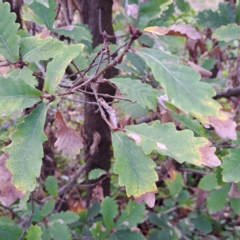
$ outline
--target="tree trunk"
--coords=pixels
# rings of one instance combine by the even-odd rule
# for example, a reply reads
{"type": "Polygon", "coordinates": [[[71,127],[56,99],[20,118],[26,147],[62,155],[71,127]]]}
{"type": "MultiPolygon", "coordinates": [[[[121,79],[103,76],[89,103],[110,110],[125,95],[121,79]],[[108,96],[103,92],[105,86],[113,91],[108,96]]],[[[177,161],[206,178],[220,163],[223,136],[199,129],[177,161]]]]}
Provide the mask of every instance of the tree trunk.
{"type": "MultiPolygon", "coordinates": [[[[85,161],[90,161],[92,162],[91,166],[87,169],[87,173],[95,168],[99,168],[103,169],[107,171],[110,169],[110,160],[112,156],[112,153],[110,149],[111,145],[111,134],[110,130],[108,126],[102,118],[97,106],[89,104],[85,104],[84,117],[85,120],[83,128],[83,134],[85,142],[85,161]],[[93,141],[93,134],[96,132],[100,134],[101,140],[98,146],[98,151],[91,156],[90,151],[90,147],[93,141]]],[[[82,5],[83,19],[84,24],[88,25],[93,36],[93,48],[102,43],[103,43],[103,37],[101,31],[106,31],[107,34],[113,36],[114,32],[112,26],[112,8],[113,0],[85,0],[82,5]],[[100,26],[99,24],[99,20],[101,21],[100,26]]],[[[110,85],[106,83],[99,85],[98,92],[113,95],[115,94],[115,89],[110,85]]],[[[110,179],[108,178],[102,182],[104,196],[108,196],[110,193],[110,179]]],[[[117,70],[113,68],[105,73],[104,77],[108,79],[117,75],[117,70]]],[[[87,188],[87,205],[89,205],[90,200],[92,193],[92,187],[87,188]]],[[[86,101],[97,101],[93,95],[86,95],[86,101]]],[[[115,37],[112,37],[107,40],[112,43],[116,43],[115,37]]],[[[105,99],[105,101],[112,101],[112,99],[105,99]]],[[[88,183],[92,183],[89,180],[88,183]]]]}

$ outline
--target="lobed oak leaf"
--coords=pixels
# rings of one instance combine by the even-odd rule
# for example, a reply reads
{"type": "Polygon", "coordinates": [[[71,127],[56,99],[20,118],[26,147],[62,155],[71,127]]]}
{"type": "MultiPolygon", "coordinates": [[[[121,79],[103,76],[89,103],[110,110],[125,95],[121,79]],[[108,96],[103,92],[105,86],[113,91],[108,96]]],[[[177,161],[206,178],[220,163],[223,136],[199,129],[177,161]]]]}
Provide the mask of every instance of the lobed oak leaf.
{"type": "Polygon", "coordinates": [[[7,153],[5,153],[0,156],[0,190],[1,194],[0,197],[0,201],[5,207],[9,206],[17,200],[18,198],[23,199],[24,195],[21,191],[19,191],[16,187],[12,185],[12,174],[10,171],[5,165],[8,158],[9,157],[7,153]]]}
{"type": "Polygon", "coordinates": [[[214,153],[216,149],[215,147],[210,147],[210,141],[209,143],[199,148],[200,154],[201,152],[201,156],[202,164],[203,164],[209,167],[216,167],[220,165],[221,163],[219,159],[214,153]]]}
{"type": "Polygon", "coordinates": [[[139,205],[143,200],[150,208],[153,208],[155,204],[155,194],[157,191],[155,192],[147,192],[143,194],[140,196],[134,196],[134,198],[139,205]]]}
{"type": "Polygon", "coordinates": [[[60,111],[56,111],[56,125],[58,129],[56,132],[57,141],[55,142],[54,146],[58,148],[57,150],[62,152],[63,155],[72,158],[76,158],[76,155],[79,154],[81,148],[83,148],[83,140],[81,136],[72,128],[66,124],[65,120],[64,120],[60,111]]]}
{"type": "Polygon", "coordinates": [[[175,25],[175,24],[169,27],[161,26],[162,27],[154,26],[145,28],[144,31],[150,32],[155,34],[163,36],[163,35],[180,36],[187,37],[196,40],[201,38],[201,37],[197,30],[189,24],[186,25],[185,23],[181,23],[177,25],[175,25]]]}

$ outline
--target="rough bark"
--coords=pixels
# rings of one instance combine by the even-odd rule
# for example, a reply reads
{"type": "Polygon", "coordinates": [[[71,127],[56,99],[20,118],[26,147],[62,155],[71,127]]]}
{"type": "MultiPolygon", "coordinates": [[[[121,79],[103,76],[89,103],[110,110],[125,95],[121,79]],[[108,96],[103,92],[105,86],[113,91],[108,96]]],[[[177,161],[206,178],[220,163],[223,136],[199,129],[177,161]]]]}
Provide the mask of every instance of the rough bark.
{"type": "MultiPolygon", "coordinates": [[[[84,116],[85,120],[83,128],[83,135],[85,142],[85,160],[92,163],[87,170],[87,172],[95,168],[100,168],[108,171],[110,167],[110,160],[112,156],[112,153],[110,149],[111,145],[111,135],[110,130],[108,126],[102,118],[98,109],[96,105],[85,104],[84,116]],[[90,151],[90,147],[93,141],[93,136],[94,132],[99,133],[101,137],[101,141],[98,147],[98,152],[95,152],[91,157],[90,151]]],[[[83,22],[88,25],[93,36],[93,48],[102,43],[103,43],[103,37],[100,31],[100,26],[102,31],[106,31],[107,35],[115,35],[112,26],[112,8],[113,0],[86,0],[82,2],[83,16],[83,22]],[[101,11],[100,15],[102,19],[99,19],[99,11],[101,11]],[[99,20],[101,20],[101,27],[99,24],[99,20]]],[[[99,85],[98,92],[101,93],[106,93],[111,95],[115,95],[115,89],[108,84],[104,83],[99,85]]],[[[103,191],[105,196],[109,195],[110,191],[110,179],[108,178],[102,182],[103,191]]],[[[103,77],[107,78],[111,78],[117,74],[117,70],[113,68],[108,70],[103,77]]],[[[92,187],[87,188],[87,204],[89,204],[92,192],[92,187]]],[[[86,101],[95,101],[95,97],[91,95],[86,95],[86,101]]],[[[109,42],[116,43],[115,37],[107,39],[109,42]]],[[[111,101],[111,99],[104,99],[107,101],[111,101]]]]}

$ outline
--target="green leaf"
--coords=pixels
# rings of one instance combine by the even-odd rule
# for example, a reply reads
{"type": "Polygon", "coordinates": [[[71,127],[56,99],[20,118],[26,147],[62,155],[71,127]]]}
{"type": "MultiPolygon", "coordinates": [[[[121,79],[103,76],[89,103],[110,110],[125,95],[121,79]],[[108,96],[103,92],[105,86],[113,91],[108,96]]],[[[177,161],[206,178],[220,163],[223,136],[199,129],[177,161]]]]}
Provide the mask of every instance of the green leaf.
{"type": "Polygon", "coordinates": [[[34,0],[24,0],[24,3],[28,5],[32,3],[34,0]]]}
{"type": "Polygon", "coordinates": [[[101,240],[106,238],[107,235],[108,237],[109,233],[105,230],[104,226],[103,226],[101,221],[97,221],[90,229],[90,231],[92,234],[94,238],[94,240],[101,240]]]}
{"type": "Polygon", "coordinates": [[[111,240],[124,240],[128,239],[135,240],[143,240],[145,239],[142,234],[139,233],[135,231],[127,230],[119,230],[121,231],[117,231],[117,232],[112,234],[108,239],[111,240]]]}
{"type": "MultiPolygon", "coordinates": [[[[49,5],[48,0],[35,0],[38,2],[42,4],[46,7],[49,8],[49,5]]],[[[49,1],[52,2],[52,0],[49,1]]]]}
{"type": "Polygon", "coordinates": [[[56,203],[55,200],[50,200],[46,202],[45,202],[41,210],[41,215],[44,217],[52,213],[54,209],[56,203]]]}
{"type": "Polygon", "coordinates": [[[127,131],[127,135],[135,140],[137,144],[142,147],[145,154],[149,155],[155,148],[158,152],[163,155],[167,155],[182,163],[185,161],[199,166],[199,165],[203,164],[209,166],[216,166],[220,165],[220,161],[214,154],[215,148],[209,147],[209,142],[207,139],[200,137],[194,137],[193,132],[189,130],[177,131],[175,125],[172,123],[160,124],[160,121],[154,121],[154,123],[150,126],[145,123],[137,125],[127,126],[125,128],[127,131]],[[186,151],[186,149],[191,149],[191,151],[186,151]]]}
{"type": "Polygon", "coordinates": [[[34,88],[37,83],[36,79],[33,75],[33,72],[27,67],[25,66],[21,69],[16,69],[10,72],[9,71],[9,76],[15,79],[15,81],[20,81],[19,79],[23,80],[25,83],[34,88]]]}
{"type": "Polygon", "coordinates": [[[16,18],[16,14],[12,13],[10,13],[10,7],[9,3],[4,3],[0,2],[0,51],[0,55],[2,55],[8,60],[13,63],[18,60],[19,56],[19,42],[20,38],[17,34],[18,29],[20,25],[16,23],[15,22],[16,18]]]}
{"type": "Polygon", "coordinates": [[[59,222],[54,222],[54,224],[49,226],[48,227],[51,238],[55,240],[55,239],[58,240],[67,240],[71,239],[70,231],[69,230],[67,226],[63,224],[57,223],[59,222]]]}
{"type": "Polygon", "coordinates": [[[240,177],[239,173],[240,169],[240,161],[239,157],[240,153],[240,148],[235,148],[237,149],[229,149],[229,154],[223,157],[222,160],[223,161],[221,167],[223,170],[222,175],[224,183],[225,182],[238,182],[240,181],[240,177]]]}
{"type": "Polygon", "coordinates": [[[208,196],[207,201],[207,207],[210,211],[215,212],[221,210],[224,206],[226,202],[228,193],[230,189],[230,184],[225,184],[219,189],[213,189],[208,196]]]}
{"type": "Polygon", "coordinates": [[[133,102],[137,102],[138,104],[144,108],[146,107],[155,111],[156,111],[157,107],[157,101],[158,103],[157,97],[161,96],[161,92],[153,88],[147,84],[141,83],[141,81],[139,80],[127,78],[111,78],[110,81],[116,85],[120,90],[122,94],[126,94],[133,102]]]}
{"type": "Polygon", "coordinates": [[[236,8],[236,17],[235,22],[238,23],[240,22],[240,2],[238,2],[238,4],[236,8]]]}
{"type": "MultiPolygon", "coordinates": [[[[133,53],[129,52],[126,55],[126,60],[130,62],[133,67],[141,74],[143,75],[145,74],[146,64],[144,60],[137,55],[133,53]]],[[[142,34],[141,38],[143,36],[142,34]]]]}
{"type": "Polygon", "coordinates": [[[19,240],[20,237],[23,230],[24,229],[22,229],[17,226],[1,225],[0,226],[0,239],[5,240],[19,240]]]}
{"type": "Polygon", "coordinates": [[[236,214],[240,215],[240,199],[238,198],[230,198],[230,205],[232,209],[233,209],[236,214]]]}
{"type": "Polygon", "coordinates": [[[206,28],[214,28],[212,29],[218,28],[224,25],[226,25],[230,23],[234,23],[235,21],[235,11],[230,3],[220,3],[219,6],[219,11],[205,10],[203,12],[199,12],[197,16],[196,16],[198,24],[199,25],[206,28]]]}
{"type": "Polygon", "coordinates": [[[50,195],[51,194],[55,199],[58,195],[58,183],[57,179],[53,176],[48,176],[46,179],[45,185],[46,183],[46,189],[50,195]]]}
{"type": "Polygon", "coordinates": [[[205,58],[202,63],[201,66],[202,67],[210,71],[211,70],[213,69],[216,63],[217,62],[215,58],[205,58]]]}
{"type": "Polygon", "coordinates": [[[151,69],[155,78],[162,86],[165,90],[168,97],[171,103],[182,110],[186,113],[190,113],[198,115],[218,115],[221,106],[214,100],[212,98],[215,94],[214,88],[210,85],[199,81],[201,77],[200,78],[200,74],[191,68],[177,63],[178,59],[175,57],[156,49],[142,49],[141,51],[137,52],[146,62],[151,69]]]}
{"type": "Polygon", "coordinates": [[[77,24],[75,25],[71,25],[59,28],[57,28],[53,29],[53,31],[59,34],[70,38],[74,40],[78,43],[82,41],[83,40],[90,42],[92,42],[92,36],[89,30],[83,25],[77,24]]]}
{"type": "Polygon", "coordinates": [[[171,231],[172,231],[171,229],[167,227],[168,228],[165,228],[162,230],[153,229],[148,236],[148,240],[155,240],[159,239],[158,240],[162,239],[171,240],[175,240],[174,236],[172,236],[171,231]]]}
{"type": "Polygon", "coordinates": [[[28,7],[33,10],[33,11],[42,21],[46,27],[50,30],[52,29],[54,22],[54,20],[56,16],[56,12],[54,11],[57,5],[57,3],[53,0],[49,0],[49,7],[46,7],[46,2],[48,1],[44,0],[38,0],[38,2],[36,1],[29,5],[28,7]],[[40,4],[44,2],[45,2],[45,4],[40,4]]]}
{"type": "Polygon", "coordinates": [[[140,3],[140,8],[138,20],[138,27],[142,29],[143,28],[146,26],[149,21],[153,19],[161,16],[163,12],[167,10],[169,6],[173,1],[174,0],[153,0],[145,2],[141,4],[140,3]]]}
{"type": "Polygon", "coordinates": [[[23,13],[22,16],[23,20],[28,21],[34,22],[35,23],[41,26],[45,26],[44,22],[43,21],[39,16],[35,14],[33,10],[26,6],[23,6],[22,9],[23,13]]]}
{"type": "Polygon", "coordinates": [[[89,180],[93,180],[97,179],[101,176],[106,174],[107,172],[105,170],[97,168],[98,169],[95,169],[91,171],[90,171],[88,176],[89,180]]]}
{"type": "Polygon", "coordinates": [[[66,46],[60,53],[56,54],[52,61],[48,64],[47,68],[46,77],[44,83],[44,88],[51,94],[55,94],[56,89],[62,78],[65,72],[65,70],[72,60],[78,56],[81,51],[82,53],[83,47],[83,45],[78,44],[80,45],[74,45],[66,46]]]}
{"type": "Polygon", "coordinates": [[[189,3],[184,0],[176,0],[175,3],[176,1],[176,6],[177,6],[179,10],[185,13],[189,11],[190,11],[191,7],[190,7],[189,3]]]}
{"type": "Polygon", "coordinates": [[[0,219],[0,225],[14,225],[14,221],[9,217],[5,216],[1,216],[0,219]]]}
{"type": "Polygon", "coordinates": [[[39,101],[41,101],[39,97],[43,94],[38,90],[29,86],[29,85],[25,83],[23,79],[19,78],[14,79],[11,75],[6,78],[0,76],[0,113],[1,114],[5,113],[7,115],[11,115],[14,111],[18,110],[22,110],[24,109],[32,106],[39,101]]]}
{"type": "Polygon", "coordinates": [[[87,220],[90,220],[95,217],[100,213],[100,203],[96,200],[95,200],[92,206],[88,209],[87,216],[87,220]]]}
{"type": "Polygon", "coordinates": [[[129,201],[127,205],[126,204],[124,209],[121,213],[121,215],[117,221],[116,226],[117,227],[118,227],[122,224],[126,225],[129,228],[143,222],[145,207],[144,203],[138,204],[137,202],[129,201]]]}
{"type": "Polygon", "coordinates": [[[183,185],[183,179],[182,174],[176,171],[172,171],[171,174],[170,178],[166,178],[164,181],[166,184],[170,192],[170,196],[171,195],[173,199],[177,199],[176,198],[181,191],[182,191],[184,183],[183,185]]]}
{"type": "Polygon", "coordinates": [[[197,215],[195,216],[190,218],[191,221],[194,225],[197,231],[198,231],[205,234],[209,234],[213,230],[212,225],[209,219],[204,215],[195,214],[197,215]]]}
{"type": "Polygon", "coordinates": [[[203,176],[200,181],[198,185],[198,186],[204,190],[209,191],[213,189],[217,186],[217,181],[216,174],[206,174],[208,175],[203,176]]]}
{"type": "Polygon", "coordinates": [[[118,206],[113,199],[109,197],[105,197],[101,206],[100,214],[101,213],[102,214],[105,225],[106,225],[107,231],[109,231],[113,228],[114,224],[114,219],[118,213],[118,206]]]}
{"type": "Polygon", "coordinates": [[[42,240],[41,235],[42,237],[42,231],[40,227],[36,225],[31,225],[28,231],[27,232],[27,240],[42,240]]]}
{"type": "Polygon", "coordinates": [[[119,103],[120,104],[120,108],[126,112],[126,114],[129,114],[131,118],[136,119],[138,119],[147,115],[148,115],[148,111],[150,111],[146,108],[144,108],[137,103],[134,103],[126,101],[121,100],[119,103]]]}
{"type": "Polygon", "coordinates": [[[147,218],[150,223],[158,227],[159,228],[166,228],[167,226],[168,221],[168,217],[167,214],[163,213],[162,212],[160,216],[159,217],[156,213],[152,212],[150,212],[147,214],[147,218]]]}
{"type": "Polygon", "coordinates": [[[20,44],[21,52],[23,59],[23,61],[32,62],[36,62],[42,60],[48,60],[49,58],[53,58],[57,53],[61,53],[64,48],[65,44],[55,38],[50,37],[42,39],[38,36],[34,36],[32,37],[28,37],[21,39],[20,44]]]}
{"type": "Polygon", "coordinates": [[[43,130],[46,114],[48,107],[43,103],[37,107],[28,115],[24,118],[24,122],[18,125],[17,131],[11,134],[10,138],[13,142],[8,146],[4,148],[4,151],[9,154],[6,164],[7,168],[11,171],[12,175],[12,183],[20,192],[26,193],[27,190],[32,191],[35,189],[36,178],[40,175],[41,166],[42,162],[41,158],[43,157],[43,150],[42,143],[46,140],[46,136],[44,135],[43,130]]]}
{"type": "Polygon", "coordinates": [[[49,217],[49,221],[52,222],[50,221],[57,222],[64,222],[66,224],[70,224],[79,220],[79,218],[78,214],[75,213],[70,211],[65,211],[67,212],[62,212],[54,214],[49,217]]]}
{"type": "Polygon", "coordinates": [[[204,137],[208,138],[207,130],[200,124],[198,120],[193,120],[193,118],[191,116],[187,116],[183,114],[178,114],[171,112],[173,113],[170,113],[171,116],[180,123],[182,124],[199,135],[203,137],[204,137]]]}
{"type": "Polygon", "coordinates": [[[220,41],[224,41],[228,42],[234,40],[239,40],[240,38],[240,26],[236,25],[238,24],[232,23],[234,24],[228,24],[227,26],[223,26],[220,28],[216,29],[215,33],[214,33],[213,37],[218,39],[220,41]]]}
{"type": "Polygon", "coordinates": [[[47,227],[42,225],[41,224],[42,236],[42,240],[51,240],[51,238],[47,227]]]}
{"type": "Polygon", "coordinates": [[[132,139],[128,138],[123,132],[112,132],[112,138],[114,151],[114,155],[116,159],[115,167],[114,168],[114,172],[119,175],[119,186],[126,186],[127,197],[132,195],[138,197],[142,195],[147,192],[156,192],[156,187],[155,183],[158,178],[156,171],[154,169],[156,165],[152,160],[152,159],[147,156],[143,153],[142,149],[137,146],[132,139]]]}

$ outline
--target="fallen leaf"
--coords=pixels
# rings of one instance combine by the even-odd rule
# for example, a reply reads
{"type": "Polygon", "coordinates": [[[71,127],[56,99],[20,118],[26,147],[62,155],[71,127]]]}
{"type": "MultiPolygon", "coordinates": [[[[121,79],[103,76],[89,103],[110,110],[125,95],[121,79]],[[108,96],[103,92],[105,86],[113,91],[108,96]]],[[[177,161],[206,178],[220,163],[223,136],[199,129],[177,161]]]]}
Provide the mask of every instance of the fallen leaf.
{"type": "Polygon", "coordinates": [[[8,158],[9,157],[7,153],[4,153],[4,154],[0,156],[0,190],[1,194],[0,196],[0,200],[3,206],[9,206],[17,200],[18,198],[23,199],[24,195],[23,193],[19,191],[16,187],[12,185],[12,174],[9,169],[7,169],[5,165],[6,161],[8,158]]]}
{"type": "Polygon", "coordinates": [[[232,120],[230,118],[230,114],[226,112],[222,111],[220,111],[220,117],[210,116],[208,117],[209,123],[209,124],[213,126],[216,133],[217,133],[220,138],[228,138],[232,140],[237,140],[237,136],[236,131],[237,124],[232,120]]]}
{"type": "Polygon", "coordinates": [[[140,204],[143,200],[150,208],[153,208],[155,204],[155,192],[146,192],[146,193],[140,196],[134,196],[134,198],[136,201],[136,202],[140,204]]]}
{"type": "Polygon", "coordinates": [[[240,190],[238,188],[237,184],[234,182],[232,182],[231,187],[229,191],[228,196],[231,198],[240,198],[240,190]]]}
{"type": "Polygon", "coordinates": [[[183,23],[183,22],[177,25],[175,25],[175,24],[169,27],[160,26],[162,27],[154,26],[145,28],[144,31],[150,32],[155,34],[163,36],[163,35],[180,36],[187,37],[196,40],[201,38],[201,37],[197,30],[189,24],[187,24],[183,23]]]}
{"type": "Polygon", "coordinates": [[[188,66],[192,67],[193,69],[199,72],[202,77],[204,77],[208,78],[212,76],[212,72],[207,70],[196,64],[190,61],[188,61],[188,66]]]}
{"type": "Polygon", "coordinates": [[[220,166],[221,163],[219,159],[214,153],[216,149],[215,147],[210,147],[210,141],[208,144],[204,145],[204,146],[199,148],[199,150],[201,154],[202,160],[202,164],[203,164],[209,167],[215,167],[220,166]]]}
{"type": "Polygon", "coordinates": [[[58,129],[56,132],[57,141],[55,142],[54,146],[59,148],[57,148],[58,151],[62,151],[62,154],[71,158],[76,158],[76,155],[79,154],[81,148],[83,148],[83,140],[81,136],[72,128],[66,124],[65,120],[64,120],[60,111],[56,111],[56,125],[58,129]]]}

